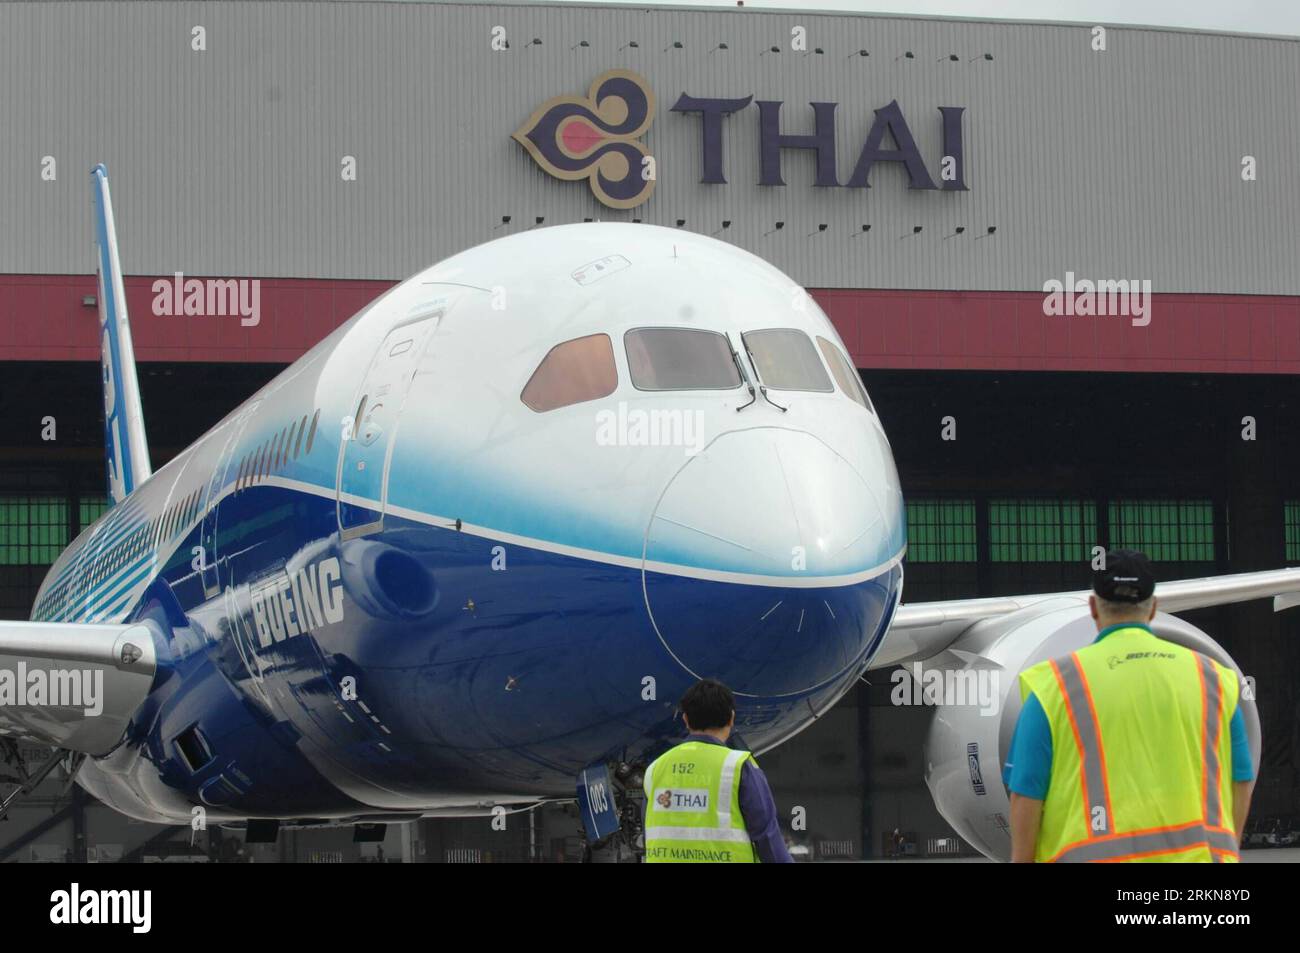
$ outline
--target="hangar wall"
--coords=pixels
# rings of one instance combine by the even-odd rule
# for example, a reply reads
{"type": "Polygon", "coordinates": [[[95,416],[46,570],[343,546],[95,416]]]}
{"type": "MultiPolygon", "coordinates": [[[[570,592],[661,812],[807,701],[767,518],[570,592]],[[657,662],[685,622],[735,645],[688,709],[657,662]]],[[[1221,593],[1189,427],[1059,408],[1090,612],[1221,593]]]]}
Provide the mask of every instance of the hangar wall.
{"type": "Polygon", "coordinates": [[[1064,274],[1151,279],[1154,291],[1300,295],[1293,236],[1300,199],[1294,187],[1293,158],[1300,150],[1300,114],[1290,107],[1300,80],[1300,41],[1114,26],[1105,52],[1094,52],[1089,25],[1002,23],[739,9],[337,2],[113,2],[0,3],[0,173],[0,204],[10,221],[0,236],[0,274],[85,274],[90,270],[88,169],[103,160],[112,174],[128,273],[398,280],[462,248],[532,224],[632,218],[721,236],[765,257],[810,287],[1028,291],[1064,274]],[[657,188],[642,208],[605,209],[582,182],[559,182],[546,175],[510,136],[548,97],[585,95],[594,78],[609,69],[630,69],[645,79],[658,101],[645,142],[658,164],[657,188]],[[848,181],[877,110],[896,99],[931,177],[939,178],[942,106],[962,107],[965,190],[909,190],[903,169],[884,162],[872,172],[871,188],[815,187],[813,153],[787,148],[781,163],[786,186],[759,186],[759,115],[753,103],[724,121],[725,184],[701,184],[701,117],[669,111],[681,94],[781,101],[780,131],[800,135],[813,131],[813,102],[834,102],[837,181],[848,181]],[[1258,181],[1241,181],[1244,155],[1258,159],[1258,181]],[[357,157],[357,181],[340,178],[343,156],[357,157]],[[807,52],[790,49],[795,26],[807,30],[807,52]],[[492,29],[500,26],[511,49],[493,53],[492,29]],[[193,27],[205,28],[205,51],[191,50],[193,27]]]}

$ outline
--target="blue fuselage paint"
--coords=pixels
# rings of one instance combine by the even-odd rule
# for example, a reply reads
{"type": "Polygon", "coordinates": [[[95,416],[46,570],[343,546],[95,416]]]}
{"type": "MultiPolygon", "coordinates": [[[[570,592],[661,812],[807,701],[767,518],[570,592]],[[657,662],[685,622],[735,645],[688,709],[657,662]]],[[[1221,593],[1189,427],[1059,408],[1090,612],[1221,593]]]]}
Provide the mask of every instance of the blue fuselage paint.
{"type": "MultiPolygon", "coordinates": [[[[694,678],[671,656],[651,625],[639,570],[512,546],[508,571],[491,572],[493,540],[394,518],[379,535],[339,542],[333,500],[272,486],[252,488],[222,502],[222,520],[250,530],[222,541],[223,593],[209,600],[188,561],[177,558],[161,571],[128,619],[154,619],[169,633],[156,690],[125,744],[106,758],[89,761],[81,776],[88,789],[130,813],[185,816],[198,804],[219,816],[332,817],[438,808],[479,796],[528,798],[571,794],[581,768],[603,758],[637,760],[682,734],[674,703],[694,678]],[[329,596],[278,584],[286,566],[315,567],[336,561],[341,570],[329,596]],[[196,724],[214,758],[193,771],[173,740],[196,724]],[[338,602],[340,621],[308,628],[314,598],[338,602]],[[279,618],[260,632],[250,594],[263,582],[265,613],[279,618]]],[[[663,586],[663,609],[707,610],[703,625],[678,634],[676,655],[705,661],[700,672],[736,685],[813,683],[829,668],[840,673],[806,691],[738,697],[737,730],[756,751],[768,748],[805,727],[861,675],[882,636],[902,582],[897,564],[875,579],[832,589],[782,590],[652,574],[646,584],[663,586]],[[792,591],[829,604],[863,641],[832,660],[782,650],[793,627],[728,629],[726,619],[753,618],[752,608],[789,600],[792,591]]]]}

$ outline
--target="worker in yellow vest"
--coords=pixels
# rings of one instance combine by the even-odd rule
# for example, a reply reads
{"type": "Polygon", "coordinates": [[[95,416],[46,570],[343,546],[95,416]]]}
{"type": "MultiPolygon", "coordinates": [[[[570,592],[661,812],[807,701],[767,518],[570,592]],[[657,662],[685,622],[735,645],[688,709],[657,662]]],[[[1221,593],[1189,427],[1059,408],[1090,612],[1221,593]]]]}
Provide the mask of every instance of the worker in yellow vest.
{"type": "Polygon", "coordinates": [[[1090,611],[1099,632],[1095,642],[1069,655],[1035,664],[1020,675],[1022,706],[1003,776],[1010,792],[1013,862],[1235,862],[1253,788],[1254,768],[1238,703],[1239,685],[1236,671],[1204,655],[1157,637],[1148,626],[1156,611],[1154,574],[1144,553],[1123,549],[1106,552],[1103,567],[1094,572],[1090,611]]]}
{"type": "Polygon", "coordinates": [[[734,695],[722,682],[703,678],[686,691],[679,705],[689,736],[650,764],[644,775],[646,797],[645,838],[646,862],[678,862],[789,863],[793,861],[782,838],[771,788],[750,752],[727,747],[735,719],[734,695]]]}

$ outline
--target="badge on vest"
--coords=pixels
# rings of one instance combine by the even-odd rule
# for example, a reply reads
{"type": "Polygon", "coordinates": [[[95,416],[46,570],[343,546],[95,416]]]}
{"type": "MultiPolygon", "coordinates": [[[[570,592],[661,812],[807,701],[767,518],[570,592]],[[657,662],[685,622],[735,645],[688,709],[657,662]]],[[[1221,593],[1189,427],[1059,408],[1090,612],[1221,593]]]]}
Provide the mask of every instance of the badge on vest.
{"type": "Polygon", "coordinates": [[[705,811],[709,809],[709,790],[705,788],[683,789],[664,789],[655,789],[654,796],[655,802],[661,810],[670,811],[683,811],[694,812],[705,811]]]}

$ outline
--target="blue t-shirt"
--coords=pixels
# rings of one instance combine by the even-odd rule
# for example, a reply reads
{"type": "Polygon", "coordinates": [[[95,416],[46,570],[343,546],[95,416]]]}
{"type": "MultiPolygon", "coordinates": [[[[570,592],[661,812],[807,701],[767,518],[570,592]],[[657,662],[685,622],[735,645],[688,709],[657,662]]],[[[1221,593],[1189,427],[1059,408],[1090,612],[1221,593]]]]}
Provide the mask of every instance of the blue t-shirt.
{"type": "MultiPolygon", "coordinates": [[[[1048,790],[1052,759],[1052,740],[1049,722],[1038,698],[1031,692],[1025,701],[1014,730],[1009,755],[1003,770],[1003,780],[1011,792],[1038,800],[1044,800],[1048,790]]],[[[1239,706],[1234,712],[1230,723],[1233,781],[1250,781],[1255,775],[1242,713],[1239,706]]],[[[1129,623],[1104,629],[1097,637],[1098,642],[1115,629],[1132,627],[1147,628],[1129,623]]]]}

